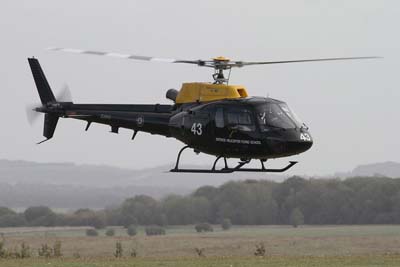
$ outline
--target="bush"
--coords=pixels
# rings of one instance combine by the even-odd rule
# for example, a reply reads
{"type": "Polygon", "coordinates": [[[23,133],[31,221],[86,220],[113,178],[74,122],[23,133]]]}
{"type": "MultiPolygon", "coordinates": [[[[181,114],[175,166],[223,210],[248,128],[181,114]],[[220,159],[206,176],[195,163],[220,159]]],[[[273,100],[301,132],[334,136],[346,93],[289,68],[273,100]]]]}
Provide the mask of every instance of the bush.
{"type": "Polygon", "coordinates": [[[89,236],[98,236],[98,231],[95,229],[91,228],[86,230],[86,235],[89,236]]]}
{"type": "Polygon", "coordinates": [[[298,208],[294,208],[296,209],[293,209],[290,215],[290,222],[292,226],[296,228],[297,227],[300,225],[304,224],[304,216],[300,209],[298,208]]]}
{"type": "Polygon", "coordinates": [[[0,258],[7,258],[8,254],[7,250],[4,248],[4,241],[0,241],[0,258]]]}
{"type": "Polygon", "coordinates": [[[29,246],[25,244],[25,243],[24,241],[21,245],[19,254],[19,258],[27,258],[31,257],[31,251],[29,246]]]}
{"type": "Polygon", "coordinates": [[[54,243],[53,250],[53,256],[56,257],[61,257],[62,255],[62,245],[61,241],[57,241],[54,243]]]}
{"type": "Polygon", "coordinates": [[[114,236],[115,234],[115,230],[111,228],[110,228],[106,230],[105,235],[108,236],[114,236]]]}
{"type": "Polygon", "coordinates": [[[265,247],[263,243],[258,244],[256,245],[256,249],[254,253],[255,256],[264,256],[266,252],[266,251],[265,247]]]}
{"type": "MultiPolygon", "coordinates": [[[[56,257],[61,257],[62,255],[62,245],[61,241],[56,241],[53,246],[53,247],[50,246],[46,243],[41,245],[41,246],[38,250],[38,256],[41,257],[49,258],[56,257]]],[[[22,245],[21,247],[21,255],[23,250],[24,247],[22,245]]],[[[29,252],[29,247],[26,246],[25,245],[25,249],[27,247],[27,251],[29,252]]]]}
{"type": "Polygon", "coordinates": [[[117,243],[116,241],[116,249],[114,255],[117,258],[119,258],[123,256],[123,250],[122,243],[118,241],[117,243]]]}
{"type": "Polygon", "coordinates": [[[13,250],[8,250],[4,248],[4,242],[2,241],[0,241],[0,259],[4,259],[8,258],[19,259],[30,258],[32,254],[31,253],[30,247],[24,242],[21,243],[20,248],[15,247],[13,250]]]}
{"type": "Polygon", "coordinates": [[[132,225],[134,224],[130,225],[129,225],[127,229],[127,234],[130,236],[135,236],[137,233],[136,225],[132,225]]]}
{"type": "Polygon", "coordinates": [[[213,232],[213,228],[211,224],[207,223],[200,223],[195,225],[195,229],[198,233],[203,232],[213,232]]]}
{"type": "Polygon", "coordinates": [[[39,257],[51,258],[50,257],[52,256],[53,252],[52,248],[46,243],[47,244],[42,244],[40,248],[38,249],[38,253],[39,257]]]}
{"type": "Polygon", "coordinates": [[[204,248],[195,248],[195,251],[199,257],[204,257],[205,256],[204,253],[204,248]]]}
{"type": "Polygon", "coordinates": [[[134,248],[132,248],[130,252],[130,256],[135,258],[136,256],[137,258],[137,250],[134,248]]]}
{"type": "Polygon", "coordinates": [[[150,226],[146,227],[145,231],[147,236],[158,235],[165,235],[165,229],[159,226],[150,226]]]}
{"type": "Polygon", "coordinates": [[[229,230],[232,226],[231,220],[227,218],[226,218],[222,220],[221,224],[221,228],[224,230],[229,230]]]}

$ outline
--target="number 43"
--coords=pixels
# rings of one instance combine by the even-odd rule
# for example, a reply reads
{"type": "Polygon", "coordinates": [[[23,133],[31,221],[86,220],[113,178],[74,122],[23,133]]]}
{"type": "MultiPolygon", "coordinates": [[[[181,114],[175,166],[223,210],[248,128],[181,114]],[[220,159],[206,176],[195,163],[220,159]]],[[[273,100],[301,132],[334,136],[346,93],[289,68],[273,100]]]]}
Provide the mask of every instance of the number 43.
{"type": "Polygon", "coordinates": [[[193,123],[192,127],[191,128],[191,132],[195,135],[202,135],[202,124],[200,123],[193,123]]]}

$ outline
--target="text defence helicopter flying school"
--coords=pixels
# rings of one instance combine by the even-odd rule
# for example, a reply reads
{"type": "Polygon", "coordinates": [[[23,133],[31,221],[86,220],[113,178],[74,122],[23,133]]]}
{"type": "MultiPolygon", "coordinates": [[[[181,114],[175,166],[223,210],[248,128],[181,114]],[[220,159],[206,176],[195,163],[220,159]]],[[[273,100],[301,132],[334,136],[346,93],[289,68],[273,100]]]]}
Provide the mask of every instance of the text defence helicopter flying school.
{"type": "MultiPolygon", "coordinates": [[[[285,102],[271,98],[261,97],[249,97],[246,88],[242,86],[228,84],[230,78],[225,78],[224,71],[230,71],[234,67],[257,65],[342,60],[353,59],[368,59],[377,57],[357,57],[255,62],[233,61],[223,57],[218,57],[211,60],[178,60],[123,54],[62,48],[50,48],[49,50],[86,54],[110,56],[138,60],[193,64],[214,69],[213,79],[215,83],[183,83],[181,90],[169,89],[166,94],[167,98],[173,101],[174,105],[106,104],[74,104],[71,100],[65,101],[54,96],[38,60],[34,58],[28,58],[29,63],[41,101],[42,106],[34,108],[32,111],[45,113],[43,134],[46,139],[39,143],[52,139],[59,117],[72,118],[87,121],[86,132],[92,123],[99,123],[111,126],[111,132],[118,133],[119,128],[133,129],[133,140],[138,132],[144,132],[176,138],[186,144],[179,152],[175,166],[170,172],[217,173],[231,173],[237,171],[266,172],[282,172],[287,170],[298,162],[291,161],[286,167],[279,169],[266,169],[263,163],[269,159],[291,156],[307,151],[312,146],[313,142],[307,126],[298,119],[285,102]],[[217,157],[211,169],[183,169],[178,167],[181,154],[187,148],[192,148],[196,153],[203,152],[217,157]],[[261,168],[243,168],[253,159],[261,160],[261,168]],[[235,167],[228,167],[227,158],[237,158],[241,160],[235,167]],[[224,160],[224,167],[217,170],[216,165],[221,158],[224,160]]],[[[69,95],[66,88],[64,95],[69,95]]],[[[30,118],[34,118],[31,113],[30,118]]]]}

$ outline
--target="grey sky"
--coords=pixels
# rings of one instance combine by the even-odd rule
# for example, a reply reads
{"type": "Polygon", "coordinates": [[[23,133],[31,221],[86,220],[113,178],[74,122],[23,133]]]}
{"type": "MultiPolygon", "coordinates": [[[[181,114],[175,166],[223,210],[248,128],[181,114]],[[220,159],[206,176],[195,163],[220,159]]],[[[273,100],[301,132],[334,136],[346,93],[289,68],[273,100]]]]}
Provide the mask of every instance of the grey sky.
{"type": "MultiPolygon", "coordinates": [[[[400,161],[399,118],[400,113],[399,50],[400,1],[337,1],[213,1],[209,0],[195,1],[17,1],[3,0],[0,9],[0,92],[1,106],[0,158],[50,162],[67,161],[79,163],[107,164],[133,168],[141,168],[172,163],[182,144],[172,139],[139,133],[135,142],[130,141],[131,132],[123,130],[117,135],[109,133],[109,127],[94,124],[88,132],[84,132],[85,123],[72,120],[60,120],[54,140],[39,146],[34,144],[42,139],[42,118],[34,127],[30,127],[25,118],[25,105],[39,100],[26,59],[29,55],[38,57],[54,91],[58,91],[66,81],[70,86],[74,102],[131,103],[168,103],[164,96],[167,88],[179,88],[182,81],[210,81],[210,70],[192,66],[139,62],[110,58],[48,52],[44,48],[54,46],[131,53],[171,58],[205,59],[221,55],[240,60],[279,60],[324,57],[363,56],[384,56],[384,60],[349,61],[251,67],[233,70],[231,83],[244,84],[251,95],[266,95],[286,101],[309,126],[315,141],[312,150],[295,157],[273,161],[273,165],[284,165],[287,160],[299,160],[300,164],[289,173],[310,174],[325,174],[341,170],[348,170],[359,164],[390,160],[400,161]]],[[[211,157],[187,153],[184,162],[201,164],[213,162],[211,157]]]]}

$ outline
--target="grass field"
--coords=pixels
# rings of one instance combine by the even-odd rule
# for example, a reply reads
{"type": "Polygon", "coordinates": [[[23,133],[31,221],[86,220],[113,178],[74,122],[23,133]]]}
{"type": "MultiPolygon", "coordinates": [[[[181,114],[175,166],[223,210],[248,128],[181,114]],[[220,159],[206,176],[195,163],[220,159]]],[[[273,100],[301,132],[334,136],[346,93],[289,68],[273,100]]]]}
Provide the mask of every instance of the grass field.
{"type": "Polygon", "coordinates": [[[62,242],[63,257],[59,259],[42,259],[37,257],[26,259],[0,259],[0,266],[113,266],[228,266],[370,266],[400,266],[400,226],[394,225],[383,225],[379,226],[307,226],[296,228],[285,226],[252,226],[234,227],[228,231],[222,231],[218,226],[214,227],[215,231],[211,233],[196,234],[193,226],[171,227],[167,229],[167,235],[146,237],[141,229],[136,237],[128,237],[123,228],[116,228],[116,236],[107,238],[102,230],[99,237],[85,237],[85,228],[5,228],[0,230],[4,237],[6,247],[11,249],[17,247],[23,242],[29,245],[35,254],[40,246],[45,243],[51,245],[58,240],[62,242]],[[117,241],[122,243],[125,256],[121,259],[115,259],[113,255],[117,241]],[[254,257],[256,246],[261,243],[265,245],[266,253],[264,257],[254,257]],[[137,257],[132,259],[129,255],[133,248],[137,253],[137,257]],[[195,249],[203,249],[204,257],[199,257],[195,249]]]}

